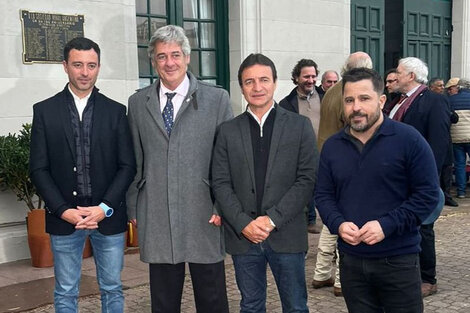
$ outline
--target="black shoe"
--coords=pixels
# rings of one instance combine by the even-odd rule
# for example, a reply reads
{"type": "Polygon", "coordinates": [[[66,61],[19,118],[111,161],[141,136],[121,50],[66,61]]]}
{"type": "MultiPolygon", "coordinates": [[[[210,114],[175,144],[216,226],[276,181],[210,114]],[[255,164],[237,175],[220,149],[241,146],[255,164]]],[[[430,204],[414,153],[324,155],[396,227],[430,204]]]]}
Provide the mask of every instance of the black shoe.
{"type": "Polygon", "coordinates": [[[452,198],[448,198],[446,199],[445,200],[445,205],[453,207],[457,207],[459,206],[457,202],[453,199],[452,198]]]}

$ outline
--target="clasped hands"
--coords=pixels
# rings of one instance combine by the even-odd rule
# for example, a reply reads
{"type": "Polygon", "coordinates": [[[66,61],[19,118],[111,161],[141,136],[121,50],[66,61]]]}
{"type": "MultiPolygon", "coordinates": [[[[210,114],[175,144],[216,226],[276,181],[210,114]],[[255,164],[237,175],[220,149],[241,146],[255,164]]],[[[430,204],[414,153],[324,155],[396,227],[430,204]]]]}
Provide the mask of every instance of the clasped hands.
{"type": "Polygon", "coordinates": [[[382,228],[380,224],[377,220],[373,220],[366,223],[360,228],[352,222],[343,222],[339,227],[338,233],[341,238],[346,242],[350,244],[355,246],[362,242],[363,242],[369,245],[373,245],[382,241],[385,237],[382,228]]]}
{"type": "Polygon", "coordinates": [[[76,229],[98,229],[98,223],[106,217],[102,208],[98,206],[83,207],[77,206],[77,209],[71,208],[63,212],[61,218],[70,223],[74,225],[76,229]]]}
{"type": "Polygon", "coordinates": [[[250,241],[256,244],[260,243],[266,240],[270,234],[270,233],[274,228],[272,225],[268,216],[260,216],[252,221],[242,230],[242,234],[250,241]]]}

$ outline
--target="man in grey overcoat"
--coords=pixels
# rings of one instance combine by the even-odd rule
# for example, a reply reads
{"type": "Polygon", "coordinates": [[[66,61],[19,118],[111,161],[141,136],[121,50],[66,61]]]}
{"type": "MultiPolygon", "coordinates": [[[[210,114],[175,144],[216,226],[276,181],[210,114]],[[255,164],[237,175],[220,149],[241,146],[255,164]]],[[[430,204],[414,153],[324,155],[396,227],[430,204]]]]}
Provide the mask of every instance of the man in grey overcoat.
{"type": "Polygon", "coordinates": [[[241,64],[238,74],[239,83],[243,94],[248,103],[246,112],[221,125],[214,150],[212,170],[214,194],[220,207],[224,223],[227,252],[232,255],[237,284],[241,294],[240,312],[266,312],[266,268],[268,263],[276,282],[284,312],[308,312],[305,276],[305,254],[307,250],[307,214],[306,205],[313,195],[317,154],[316,142],[311,122],[307,117],[286,110],[276,104],[273,98],[277,80],[276,70],[273,61],[261,54],[251,54],[241,64]]]}
{"type": "Polygon", "coordinates": [[[172,24],[157,29],[149,43],[149,54],[153,66],[159,77],[154,84],[140,90],[129,98],[129,121],[134,143],[137,165],[137,174],[127,194],[128,214],[130,220],[138,226],[138,232],[141,260],[149,264],[152,312],[172,313],[180,311],[182,292],[185,274],[185,264],[188,263],[194,289],[197,312],[228,312],[224,267],[224,249],[220,215],[216,213],[210,189],[210,178],[211,157],[217,128],[219,124],[233,117],[228,94],[225,90],[197,80],[187,69],[190,59],[190,45],[183,29],[172,24]]]}

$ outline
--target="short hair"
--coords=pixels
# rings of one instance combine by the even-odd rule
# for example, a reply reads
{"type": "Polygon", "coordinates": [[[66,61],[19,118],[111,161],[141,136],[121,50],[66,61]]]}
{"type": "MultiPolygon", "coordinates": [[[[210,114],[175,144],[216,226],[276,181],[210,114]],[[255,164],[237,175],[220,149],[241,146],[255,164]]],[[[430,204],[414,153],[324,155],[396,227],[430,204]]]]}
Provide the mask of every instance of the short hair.
{"type": "Polygon", "coordinates": [[[418,58],[414,57],[407,57],[399,60],[399,65],[403,65],[401,66],[409,73],[414,73],[415,77],[415,81],[422,84],[426,84],[428,80],[427,81],[428,72],[428,68],[425,62],[418,58]]]}
{"type": "Polygon", "coordinates": [[[337,77],[338,80],[339,78],[339,76],[337,72],[333,70],[329,70],[325,71],[322,75],[321,80],[322,84],[325,80],[326,75],[329,73],[334,73],[337,77]]]}
{"type": "Polygon", "coordinates": [[[307,67],[314,67],[315,69],[317,77],[319,74],[317,63],[310,59],[300,59],[294,67],[291,73],[291,79],[293,82],[293,83],[297,85],[297,78],[299,78],[302,68],[307,67]]]}
{"type": "Polygon", "coordinates": [[[83,37],[76,37],[71,40],[64,45],[63,55],[65,62],[68,62],[69,55],[71,50],[74,49],[82,51],[85,50],[92,50],[92,49],[97,53],[98,57],[98,63],[100,63],[100,49],[97,43],[87,38],[83,37]]]}
{"type": "Polygon", "coordinates": [[[271,68],[273,77],[273,81],[276,82],[277,80],[277,72],[274,64],[273,61],[266,56],[262,54],[258,53],[253,53],[246,57],[245,59],[241,64],[238,71],[238,81],[241,88],[242,84],[242,74],[245,69],[252,66],[257,64],[261,65],[268,66],[271,68]]]}
{"type": "Polygon", "coordinates": [[[155,45],[159,42],[168,43],[176,43],[180,46],[183,53],[186,56],[190,55],[191,49],[189,41],[185,33],[185,31],[182,27],[174,25],[167,25],[157,29],[152,36],[149,42],[148,49],[148,55],[152,60],[154,56],[155,45]]]}
{"type": "Polygon", "coordinates": [[[378,72],[372,69],[366,68],[354,68],[349,71],[345,72],[342,76],[342,92],[343,94],[346,83],[351,82],[351,83],[356,82],[363,80],[369,80],[372,82],[374,91],[380,96],[383,92],[384,88],[384,84],[383,80],[378,72]]]}
{"type": "Polygon", "coordinates": [[[434,84],[438,81],[443,81],[443,79],[439,77],[434,77],[430,79],[428,83],[428,86],[432,86],[434,84]]]}
{"type": "Polygon", "coordinates": [[[457,87],[458,85],[459,89],[470,89],[470,80],[463,78],[461,78],[458,82],[457,87]]]}
{"type": "Polygon", "coordinates": [[[384,80],[386,80],[388,76],[389,75],[393,73],[396,74],[397,72],[396,68],[392,68],[388,70],[387,70],[384,75],[384,80]]]}
{"type": "Polygon", "coordinates": [[[343,67],[341,72],[342,74],[351,70],[355,68],[367,68],[372,69],[373,67],[372,60],[368,54],[364,52],[360,51],[359,51],[349,55],[343,67]]]}

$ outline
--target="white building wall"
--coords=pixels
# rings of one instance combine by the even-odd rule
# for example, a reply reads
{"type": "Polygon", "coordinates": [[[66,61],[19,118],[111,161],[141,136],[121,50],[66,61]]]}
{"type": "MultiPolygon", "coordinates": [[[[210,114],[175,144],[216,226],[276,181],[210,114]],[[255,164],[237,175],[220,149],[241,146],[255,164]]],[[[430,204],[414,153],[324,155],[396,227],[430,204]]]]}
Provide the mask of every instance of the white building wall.
{"type": "Polygon", "coordinates": [[[451,77],[458,77],[470,79],[470,0],[453,0],[452,17],[453,32],[452,35],[452,42],[451,77]]]}
{"type": "Polygon", "coordinates": [[[278,72],[278,84],[275,99],[279,101],[288,94],[294,86],[290,78],[292,69],[298,60],[305,58],[313,59],[318,65],[321,73],[329,69],[339,71],[350,50],[350,0],[298,0],[294,1],[286,0],[229,0],[229,8],[230,80],[231,95],[234,106],[235,114],[242,112],[245,105],[242,98],[237,78],[238,68],[245,57],[252,53],[263,53],[274,61],[278,72]]]}
{"type": "MultiPolygon", "coordinates": [[[[37,102],[53,95],[63,89],[68,80],[61,64],[22,64],[22,56],[23,48],[20,9],[40,12],[65,14],[69,15],[80,14],[85,16],[84,31],[85,36],[97,42],[101,49],[101,68],[97,85],[102,93],[126,105],[128,97],[138,88],[138,66],[135,9],[135,0],[23,0],[21,1],[0,1],[0,135],[16,132],[20,130],[22,124],[32,120],[32,105],[37,102]]],[[[13,227],[0,227],[0,263],[29,257],[24,225],[13,227]]],[[[22,203],[16,201],[16,197],[8,192],[0,192],[0,224],[20,222],[24,221],[27,211],[22,203]]]]}

